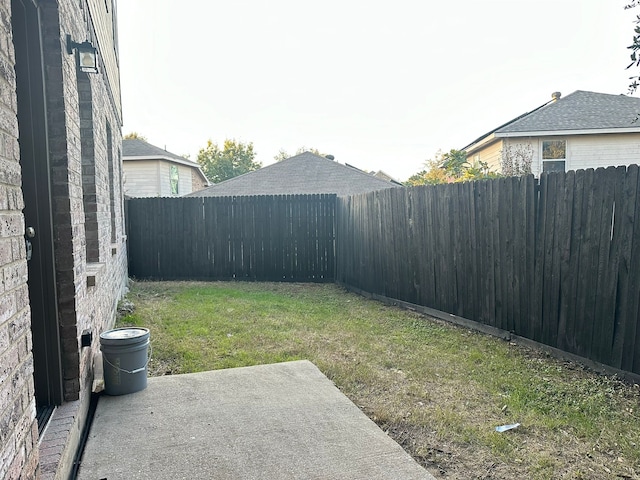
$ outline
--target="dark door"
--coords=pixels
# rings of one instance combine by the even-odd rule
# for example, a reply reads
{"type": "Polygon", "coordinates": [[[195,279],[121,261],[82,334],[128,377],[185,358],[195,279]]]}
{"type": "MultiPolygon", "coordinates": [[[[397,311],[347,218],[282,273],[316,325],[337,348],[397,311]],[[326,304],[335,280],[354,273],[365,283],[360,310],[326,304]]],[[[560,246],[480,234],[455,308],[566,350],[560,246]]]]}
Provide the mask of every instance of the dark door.
{"type": "Polygon", "coordinates": [[[31,308],[35,390],[39,423],[44,425],[53,406],[62,403],[62,383],[60,345],[56,301],[50,175],[47,136],[46,109],[43,70],[41,32],[38,7],[32,0],[12,0],[12,23],[15,51],[20,157],[22,172],[22,186],[25,206],[24,212],[27,235],[26,241],[31,247],[31,257],[28,261],[28,284],[31,308]]]}

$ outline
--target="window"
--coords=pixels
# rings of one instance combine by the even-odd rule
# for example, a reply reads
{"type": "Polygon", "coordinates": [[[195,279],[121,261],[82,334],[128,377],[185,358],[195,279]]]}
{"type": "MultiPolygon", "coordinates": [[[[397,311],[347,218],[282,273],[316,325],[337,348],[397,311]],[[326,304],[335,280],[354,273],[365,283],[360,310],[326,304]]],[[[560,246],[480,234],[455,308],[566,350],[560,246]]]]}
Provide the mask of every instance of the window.
{"type": "Polygon", "coordinates": [[[178,195],[179,193],[179,176],[178,167],[175,165],[171,165],[170,168],[170,184],[171,194],[174,195],[178,195]]]}
{"type": "Polygon", "coordinates": [[[565,172],[566,154],[566,140],[547,140],[542,142],[542,172],[565,172]]]}

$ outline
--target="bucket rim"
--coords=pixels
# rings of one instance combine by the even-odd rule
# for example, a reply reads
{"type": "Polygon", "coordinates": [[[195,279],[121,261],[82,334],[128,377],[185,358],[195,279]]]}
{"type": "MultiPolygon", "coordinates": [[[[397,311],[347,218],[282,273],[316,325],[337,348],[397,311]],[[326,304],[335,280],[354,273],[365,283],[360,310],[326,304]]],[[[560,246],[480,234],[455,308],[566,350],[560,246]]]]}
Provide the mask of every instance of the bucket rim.
{"type": "Polygon", "coordinates": [[[100,340],[101,344],[124,344],[141,342],[146,340],[150,335],[149,329],[142,327],[122,327],[105,331],[100,334],[100,340]]]}

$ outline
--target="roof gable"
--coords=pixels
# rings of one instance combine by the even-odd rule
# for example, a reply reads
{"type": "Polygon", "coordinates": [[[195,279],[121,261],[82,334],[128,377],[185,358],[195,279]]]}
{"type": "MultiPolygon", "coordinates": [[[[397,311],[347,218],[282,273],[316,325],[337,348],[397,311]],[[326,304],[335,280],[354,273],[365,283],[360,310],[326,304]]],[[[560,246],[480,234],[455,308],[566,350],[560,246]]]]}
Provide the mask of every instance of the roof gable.
{"type": "Polygon", "coordinates": [[[188,196],[233,196],[256,195],[305,194],[323,194],[331,193],[339,195],[349,195],[400,186],[378,178],[354,167],[346,166],[318,155],[307,152],[298,155],[264,167],[258,170],[241,175],[193,193],[188,196]]]}

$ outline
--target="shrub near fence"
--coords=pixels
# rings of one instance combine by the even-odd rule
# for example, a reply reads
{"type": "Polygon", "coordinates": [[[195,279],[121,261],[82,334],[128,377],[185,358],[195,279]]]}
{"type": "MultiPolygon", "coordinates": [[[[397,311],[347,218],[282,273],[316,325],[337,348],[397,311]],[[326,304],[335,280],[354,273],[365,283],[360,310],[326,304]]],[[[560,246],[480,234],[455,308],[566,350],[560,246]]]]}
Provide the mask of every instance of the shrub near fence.
{"type": "Polygon", "coordinates": [[[504,330],[625,371],[640,373],[640,344],[639,311],[640,287],[640,202],[637,166],[543,174],[538,185],[532,176],[403,189],[392,189],[337,199],[337,282],[371,293],[439,310],[504,330]]]}
{"type": "Polygon", "coordinates": [[[126,201],[130,275],[138,278],[159,279],[239,279],[273,281],[335,281],[335,195],[299,195],[293,196],[159,198],[135,198],[126,201]]]}

